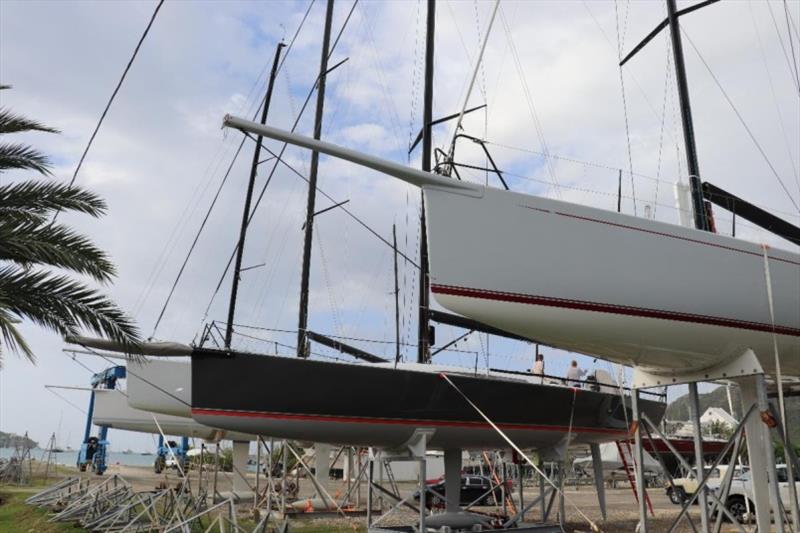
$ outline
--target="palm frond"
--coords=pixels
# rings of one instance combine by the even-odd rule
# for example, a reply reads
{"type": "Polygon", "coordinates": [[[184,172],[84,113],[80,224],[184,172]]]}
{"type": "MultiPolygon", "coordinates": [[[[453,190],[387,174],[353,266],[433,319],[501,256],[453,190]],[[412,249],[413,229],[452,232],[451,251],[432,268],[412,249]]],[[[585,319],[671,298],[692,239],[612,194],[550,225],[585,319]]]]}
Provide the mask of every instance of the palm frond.
{"type": "Polygon", "coordinates": [[[100,282],[108,282],[115,274],[115,267],[108,258],[107,254],[98,248],[87,238],[60,224],[52,224],[47,221],[37,222],[24,222],[14,221],[10,218],[2,217],[0,221],[0,260],[12,261],[28,268],[34,265],[44,264],[70,270],[90,276],[100,282]]]}
{"type": "Polygon", "coordinates": [[[80,187],[49,181],[25,181],[0,185],[0,217],[7,211],[16,210],[39,214],[43,214],[53,211],[75,211],[87,214],[94,217],[104,214],[107,208],[105,201],[95,194],[80,187]]]}
{"type": "Polygon", "coordinates": [[[140,342],[138,329],[133,322],[117,305],[100,293],[69,277],[35,269],[28,270],[10,265],[0,268],[0,308],[19,317],[28,319],[40,326],[59,333],[64,336],[78,334],[80,328],[85,328],[97,334],[131,347],[132,352],[140,342]]]}
{"type": "Polygon", "coordinates": [[[53,133],[60,133],[58,130],[44,125],[36,121],[27,118],[21,115],[15,114],[6,108],[0,108],[0,134],[4,134],[21,132],[34,131],[53,133]]]}
{"type": "Polygon", "coordinates": [[[0,145],[0,172],[11,169],[25,169],[34,170],[44,175],[51,175],[50,168],[51,165],[47,157],[42,153],[28,145],[9,143],[4,143],[0,145]]]}
{"type": "Polygon", "coordinates": [[[9,313],[8,311],[0,307],[0,335],[3,341],[0,345],[0,368],[2,368],[2,344],[15,353],[20,353],[32,362],[36,360],[35,355],[16,327],[20,321],[9,313]]]}
{"type": "Polygon", "coordinates": [[[0,219],[4,222],[11,224],[21,224],[26,223],[37,224],[45,222],[50,219],[46,213],[37,212],[33,212],[21,209],[4,209],[0,208],[0,219]]]}

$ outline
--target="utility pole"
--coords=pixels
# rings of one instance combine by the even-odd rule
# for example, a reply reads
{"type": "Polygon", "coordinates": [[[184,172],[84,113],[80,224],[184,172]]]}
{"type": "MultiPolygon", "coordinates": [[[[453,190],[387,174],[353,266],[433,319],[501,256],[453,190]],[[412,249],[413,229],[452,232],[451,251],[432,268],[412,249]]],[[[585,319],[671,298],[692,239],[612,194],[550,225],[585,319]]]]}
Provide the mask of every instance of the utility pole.
{"type": "Polygon", "coordinates": [[[668,20],[676,74],[687,162],[694,215],[695,228],[705,231],[710,231],[706,213],[699,168],[686,71],[677,9],[675,0],[666,0],[667,4],[668,20]]]}
{"type": "MultiPolygon", "coordinates": [[[[230,349],[232,339],[235,310],[247,229],[254,187],[259,161],[263,136],[259,135],[256,140],[256,144],[253,157],[244,207],[238,245],[236,252],[235,265],[233,273],[232,286],[224,344],[226,349],[230,349]]],[[[261,125],[266,123],[278,67],[281,51],[285,44],[281,42],[277,45],[260,120],[261,125]]]]}
{"type": "MultiPolygon", "coordinates": [[[[425,75],[424,88],[422,158],[421,167],[423,171],[430,172],[432,167],[432,117],[433,95],[434,55],[435,16],[435,0],[427,0],[427,7],[426,46],[425,53],[425,75]]],[[[424,197],[424,191],[421,195],[420,247],[420,264],[418,354],[417,361],[422,364],[430,361],[429,317],[430,286],[428,256],[427,234],[424,197]]]]}
{"type": "MultiPolygon", "coordinates": [[[[313,151],[311,158],[306,218],[300,293],[298,334],[297,341],[297,357],[308,358],[306,333],[308,321],[308,310],[309,284],[313,235],[313,228],[319,157],[318,151],[313,151]]],[[[321,136],[327,71],[334,3],[334,0],[328,0],[327,4],[318,82],[316,108],[314,127],[314,139],[319,140],[321,136]]]]}

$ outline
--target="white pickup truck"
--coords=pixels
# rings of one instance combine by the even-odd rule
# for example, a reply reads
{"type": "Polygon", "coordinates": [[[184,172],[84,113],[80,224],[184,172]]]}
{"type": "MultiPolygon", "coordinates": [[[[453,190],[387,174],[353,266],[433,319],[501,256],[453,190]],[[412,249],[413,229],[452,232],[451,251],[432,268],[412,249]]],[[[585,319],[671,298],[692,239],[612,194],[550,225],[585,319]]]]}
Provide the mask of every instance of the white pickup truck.
{"type": "MultiPolygon", "coordinates": [[[[673,479],[671,484],[665,485],[666,493],[672,503],[680,505],[693,496],[699,485],[699,481],[697,478],[697,469],[695,468],[691,473],[683,477],[673,479]]],[[[716,489],[724,478],[729,466],[727,465],[720,465],[712,470],[709,467],[704,469],[705,475],[710,476],[707,484],[708,488],[712,490],[716,489]]],[[[741,473],[741,468],[737,465],[734,475],[738,477],[741,473]]]]}
{"type": "MultiPolygon", "coordinates": [[[[750,472],[746,472],[740,476],[735,477],[732,481],[731,486],[725,505],[734,517],[741,522],[750,521],[754,512],[754,501],[752,481],[750,472]]],[[[782,502],[785,509],[789,513],[791,503],[787,470],[786,464],[776,466],[777,474],[782,502]]],[[[795,486],[799,495],[800,493],[800,473],[795,472],[795,486]]]]}

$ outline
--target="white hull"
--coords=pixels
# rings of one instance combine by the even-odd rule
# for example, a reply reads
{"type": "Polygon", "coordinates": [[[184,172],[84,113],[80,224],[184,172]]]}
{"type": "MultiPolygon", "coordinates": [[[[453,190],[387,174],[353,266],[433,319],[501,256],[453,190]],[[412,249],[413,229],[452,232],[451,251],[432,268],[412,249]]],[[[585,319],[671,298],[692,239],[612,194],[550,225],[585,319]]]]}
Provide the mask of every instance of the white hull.
{"type": "Polygon", "coordinates": [[[154,358],[150,358],[147,362],[142,364],[131,361],[126,364],[127,370],[127,383],[128,403],[132,408],[145,411],[187,418],[191,419],[191,364],[187,362],[179,362],[154,358]]]}
{"type": "Polygon", "coordinates": [[[170,415],[156,414],[132,408],[128,405],[128,401],[122,391],[114,390],[96,389],[95,394],[95,403],[93,417],[93,424],[100,426],[105,426],[115,429],[155,434],[160,434],[159,426],[165,435],[200,438],[210,441],[217,441],[221,439],[226,439],[242,441],[255,440],[254,436],[236,432],[230,432],[216,429],[197,423],[193,419],[170,415]],[[154,417],[158,421],[158,425],[154,422],[154,417]]]}
{"type": "MultiPolygon", "coordinates": [[[[425,193],[432,289],[438,301],[448,309],[493,326],[552,345],[593,355],[658,373],[693,373],[729,362],[752,349],[766,372],[774,372],[773,327],[770,317],[761,246],[741,240],[585,206],[491,188],[431,174],[328,143],[227,115],[223,125],[311,149],[367,167],[421,187],[425,193]]],[[[775,249],[769,251],[775,318],[775,335],[785,375],[800,376],[800,254],[775,249]]]]}
{"type": "MultiPolygon", "coordinates": [[[[432,290],[438,302],[448,309],[496,327],[546,343],[630,365],[670,371],[705,369],[738,356],[751,347],[767,372],[774,372],[773,339],[761,247],[752,243],[649,220],[554,200],[487,188],[480,196],[436,187],[425,187],[432,290]]],[[[768,253],[782,371],[788,375],[800,375],[800,255],[772,248],[768,253]]]]}

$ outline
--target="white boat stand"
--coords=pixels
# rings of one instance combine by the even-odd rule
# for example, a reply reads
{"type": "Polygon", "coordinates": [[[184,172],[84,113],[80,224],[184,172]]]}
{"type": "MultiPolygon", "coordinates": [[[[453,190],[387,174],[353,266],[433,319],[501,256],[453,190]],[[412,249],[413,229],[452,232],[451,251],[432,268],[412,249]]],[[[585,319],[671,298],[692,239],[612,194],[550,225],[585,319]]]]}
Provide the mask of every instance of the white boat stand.
{"type": "MultiPolygon", "coordinates": [[[[637,370],[634,375],[633,410],[637,491],[640,521],[638,530],[643,533],[648,529],[644,491],[642,434],[643,430],[649,435],[651,431],[661,438],[685,469],[691,473],[691,467],[675,449],[652,421],[638,410],[639,389],[683,383],[688,383],[691,415],[693,426],[696,457],[695,461],[698,474],[703,472],[702,431],[699,422],[699,408],[697,385],[699,380],[733,379],[740,386],[743,417],[726,444],[723,452],[718,455],[708,472],[712,472],[726,456],[730,455],[729,463],[734,464],[740,452],[742,437],[746,438],[754,496],[755,518],[759,531],[770,531],[773,511],[775,518],[774,531],[783,533],[786,516],[779,493],[774,452],[768,422],[777,420],[767,400],[765,377],[752,352],[748,350],[741,357],[718,368],[706,370],[695,381],[649,374],[637,370]]],[[[688,520],[693,530],[698,531],[686,513],[695,500],[699,500],[701,522],[699,531],[703,533],[719,531],[723,514],[743,532],[744,528],[733,519],[725,504],[733,475],[733,469],[729,469],[720,488],[719,496],[707,489],[708,474],[703,473],[697,492],[682,507],[670,530],[674,529],[684,517],[688,520]],[[718,515],[715,523],[711,523],[710,516],[716,510],[718,515]],[[712,499],[712,505],[707,505],[706,498],[712,499]]],[[[782,439],[784,432],[778,431],[782,439]]]]}

